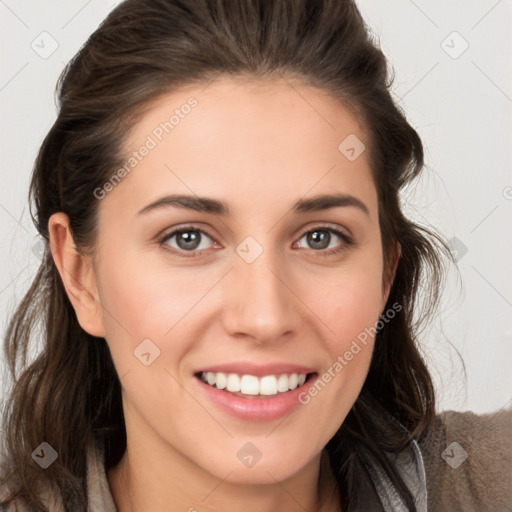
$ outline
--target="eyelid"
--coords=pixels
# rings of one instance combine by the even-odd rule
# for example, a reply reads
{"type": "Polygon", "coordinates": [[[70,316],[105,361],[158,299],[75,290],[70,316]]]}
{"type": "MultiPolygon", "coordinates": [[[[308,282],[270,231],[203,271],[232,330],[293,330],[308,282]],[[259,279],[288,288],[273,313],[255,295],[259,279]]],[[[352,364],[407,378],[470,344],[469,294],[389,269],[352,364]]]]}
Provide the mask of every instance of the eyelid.
{"type": "Polygon", "coordinates": [[[301,237],[308,233],[312,231],[324,229],[338,233],[344,237],[351,239],[355,238],[354,237],[349,229],[339,225],[326,222],[318,221],[309,223],[305,228],[301,228],[297,236],[301,237]]]}

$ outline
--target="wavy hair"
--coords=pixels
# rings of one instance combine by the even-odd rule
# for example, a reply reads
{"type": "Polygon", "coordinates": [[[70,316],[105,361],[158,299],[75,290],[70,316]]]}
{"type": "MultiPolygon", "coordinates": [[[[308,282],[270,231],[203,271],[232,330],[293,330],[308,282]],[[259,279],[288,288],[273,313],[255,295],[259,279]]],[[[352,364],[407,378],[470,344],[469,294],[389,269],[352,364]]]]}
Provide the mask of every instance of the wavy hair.
{"type": "Polygon", "coordinates": [[[415,509],[413,496],[385,453],[399,451],[413,438],[420,440],[435,418],[434,386],[418,346],[419,324],[431,317],[438,304],[449,248],[440,235],[405,218],[400,205],[401,190],[418,177],[424,165],[423,143],[391,95],[393,79],[384,56],[353,0],[125,0],[110,13],[65,68],[57,85],[59,115],[41,145],[33,170],[29,193],[32,219],[46,246],[37,275],[9,322],[4,347],[12,380],[3,415],[5,466],[0,473],[0,488],[10,490],[5,504],[20,498],[33,510],[46,510],[38,491],[45,485],[60,492],[66,510],[86,510],[86,449],[88,440],[101,437],[105,446],[106,470],[118,463],[127,447],[120,384],[105,340],[90,335],[80,327],[49,250],[48,220],[54,212],[67,213],[75,244],[84,254],[93,253],[97,239],[98,202],[93,194],[123,162],[123,144],[129,129],[158,98],[185,85],[206,83],[220,75],[259,78],[283,77],[322,89],[357,115],[369,138],[368,152],[377,192],[384,261],[384,282],[389,282],[395,261],[393,249],[398,241],[401,251],[386,308],[398,302],[403,308],[378,332],[369,372],[361,392],[342,425],[326,447],[339,489],[343,511],[355,511],[371,498],[380,503],[366,462],[381,466],[410,511],[415,509]],[[56,449],[60,457],[44,472],[31,460],[30,453],[44,440],[56,449]],[[392,431],[382,415],[395,419],[409,431],[392,431]],[[40,341],[43,347],[30,362],[27,354],[40,341]]]}

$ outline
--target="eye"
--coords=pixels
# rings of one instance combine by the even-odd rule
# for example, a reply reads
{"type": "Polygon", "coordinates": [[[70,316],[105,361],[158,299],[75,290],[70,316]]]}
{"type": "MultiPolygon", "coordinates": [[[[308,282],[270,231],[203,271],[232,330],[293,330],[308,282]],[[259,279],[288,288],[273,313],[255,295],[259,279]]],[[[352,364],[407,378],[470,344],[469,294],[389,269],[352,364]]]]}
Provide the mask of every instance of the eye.
{"type": "Polygon", "coordinates": [[[210,249],[208,240],[216,244],[210,236],[203,230],[191,226],[175,230],[165,235],[159,242],[169,251],[180,253],[188,252],[192,254],[185,256],[196,256],[195,252],[210,249]]]}
{"type": "Polygon", "coordinates": [[[327,255],[337,253],[347,249],[352,245],[354,245],[354,242],[350,236],[338,230],[328,227],[320,226],[303,234],[297,243],[300,243],[304,239],[310,248],[317,252],[322,252],[322,255],[327,255]],[[330,248],[332,250],[325,250],[330,248]]]}
{"type": "MultiPolygon", "coordinates": [[[[204,230],[194,226],[186,226],[175,230],[164,235],[159,241],[160,245],[166,250],[183,257],[196,257],[201,255],[202,251],[208,250],[212,246],[216,248],[222,247],[204,230]]],[[[324,256],[328,256],[346,250],[355,244],[354,240],[348,235],[340,231],[330,227],[324,226],[319,226],[314,229],[305,232],[297,242],[293,246],[302,248],[301,241],[305,240],[307,245],[315,252],[324,256]]]]}

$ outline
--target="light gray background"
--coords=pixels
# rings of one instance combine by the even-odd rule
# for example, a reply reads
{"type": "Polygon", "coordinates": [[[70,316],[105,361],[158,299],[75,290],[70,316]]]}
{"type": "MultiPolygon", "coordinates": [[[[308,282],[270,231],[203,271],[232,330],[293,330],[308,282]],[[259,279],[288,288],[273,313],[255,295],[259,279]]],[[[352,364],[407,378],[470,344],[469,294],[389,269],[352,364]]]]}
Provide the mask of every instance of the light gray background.
{"type": "MultiPolygon", "coordinates": [[[[394,95],[425,143],[426,169],[424,179],[403,198],[406,212],[419,223],[436,226],[448,239],[457,238],[460,277],[453,271],[447,283],[439,316],[422,334],[422,346],[437,387],[439,409],[473,410],[482,413],[510,404],[512,387],[512,278],[512,187],[510,142],[512,113],[511,68],[512,0],[363,0],[358,3],[365,18],[379,40],[395,71],[394,95]],[[463,378],[463,370],[456,349],[461,353],[466,365],[467,385],[463,378]]],[[[56,116],[54,88],[62,68],[117,2],[94,0],[0,0],[1,53],[0,102],[1,107],[0,234],[0,311],[3,334],[8,319],[35,274],[38,264],[36,232],[31,222],[27,205],[29,177],[38,148],[56,116]],[[59,46],[50,56],[43,54],[52,50],[52,44],[59,46]]]]}

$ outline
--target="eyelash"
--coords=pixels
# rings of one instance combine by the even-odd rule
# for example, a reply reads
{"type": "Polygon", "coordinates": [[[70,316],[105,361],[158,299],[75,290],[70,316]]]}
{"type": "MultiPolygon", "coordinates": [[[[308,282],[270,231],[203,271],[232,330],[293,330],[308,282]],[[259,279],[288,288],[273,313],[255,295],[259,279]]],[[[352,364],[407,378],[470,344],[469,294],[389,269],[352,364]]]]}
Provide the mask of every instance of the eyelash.
{"type": "MultiPolygon", "coordinates": [[[[163,235],[158,240],[159,245],[165,250],[178,255],[181,257],[192,258],[201,256],[205,249],[201,250],[187,251],[170,248],[165,242],[178,234],[189,231],[197,231],[215,241],[213,237],[208,232],[203,229],[193,225],[181,227],[163,235]]],[[[302,233],[298,240],[302,239],[307,234],[317,231],[327,231],[336,235],[344,241],[343,245],[337,249],[323,250],[317,250],[311,249],[311,251],[318,253],[323,257],[327,257],[347,250],[356,244],[352,237],[338,230],[328,226],[319,225],[302,233]]]]}

